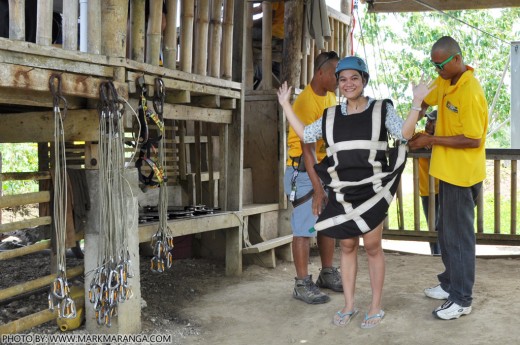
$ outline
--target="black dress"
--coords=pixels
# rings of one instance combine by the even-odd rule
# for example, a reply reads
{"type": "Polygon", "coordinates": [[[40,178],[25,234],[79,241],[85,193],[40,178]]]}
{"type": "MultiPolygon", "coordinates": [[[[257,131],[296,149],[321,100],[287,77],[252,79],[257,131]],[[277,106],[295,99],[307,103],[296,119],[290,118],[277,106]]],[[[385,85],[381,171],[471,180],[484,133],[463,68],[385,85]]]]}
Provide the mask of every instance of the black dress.
{"type": "Polygon", "coordinates": [[[389,206],[395,194],[406,162],[407,147],[404,143],[390,150],[388,148],[388,134],[385,126],[386,110],[386,103],[391,100],[379,100],[372,103],[364,112],[345,116],[341,112],[340,105],[327,109],[322,121],[322,130],[327,149],[327,156],[320,163],[315,165],[315,169],[322,180],[328,187],[328,203],[318,218],[314,228],[327,236],[340,239],[355,237],[371,231],[386,218],[389,206]]]}

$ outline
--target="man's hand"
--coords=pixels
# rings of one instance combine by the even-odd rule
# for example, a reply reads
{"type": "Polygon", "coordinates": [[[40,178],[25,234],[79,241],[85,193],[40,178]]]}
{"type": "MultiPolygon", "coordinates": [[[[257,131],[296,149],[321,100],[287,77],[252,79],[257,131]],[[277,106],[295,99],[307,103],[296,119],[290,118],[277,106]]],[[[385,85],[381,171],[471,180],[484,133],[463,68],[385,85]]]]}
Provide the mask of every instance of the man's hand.
{"type": "Polygon", "coordinates": [[[315,188],[314,191],[312,203],[313,214],[316,216],[319,216],[321,212],[324,208],[328,201],[328,198],[323,188],[321,187],[319,188],[315,188]]]}
{"type": "Polygon", "coordinates": [[[419,149],[421,148],[425,148],[430,149],[432,145],[432,136],[426,133],[417,133],[408,141],[408,145],[411,150],[419,149]]]}

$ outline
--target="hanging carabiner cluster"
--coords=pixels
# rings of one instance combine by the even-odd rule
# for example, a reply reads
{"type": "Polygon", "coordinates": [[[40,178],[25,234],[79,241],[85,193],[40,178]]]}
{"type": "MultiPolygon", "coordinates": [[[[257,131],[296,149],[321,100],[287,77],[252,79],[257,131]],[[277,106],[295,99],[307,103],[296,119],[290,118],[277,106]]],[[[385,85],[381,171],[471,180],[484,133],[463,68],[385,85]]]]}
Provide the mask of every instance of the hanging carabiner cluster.
{"type": "Polygon", "coordinates": [[[118,312],[118,304],[130,299],[133,295],[133,291],[127,279],[134,276],[131,270],[131,263],[129,259],[118,262],[110,261],[97,268],[90,283],[88,294],[89,300],[93,305],[97,322],[100,325],[105,325],[111,328],[111,322],[113,317],[117,316],[118,312]]]}
{"type": "Polygon", "coordinates": [[[70,296],[70,286],[67,280],[65,272],[61,270],[52,284],[48,296],[48,306],[51,311],[58,310],[58,318],[75,318],[77,314],[76,311],[76,306],[74,300],[70,296]]]}
{"type": "Polygon", "coordinates": [[[130,256],[128,250],[128,244],[126,222],[126,197],[128,193],[125,191],[126,181],[124,176],[125,172],[124,127],[122,119],[124,107],[112,82],[108,81],[100,84],[100,104],[99,109],[100,115],[99,146],[99,201],[100,223],[99,234],[102,245],[98,250],[98,266],[90,283],[88,294],[96,314],[97,321],[99,325],[111,326],[112,320],[118,313],[118,304],[132,297],[132,291],[128,279],[132,277],[130,256]]]}
{"type": "Polygon", "coordinates": [[[66,246],[65,242],[66,238],[67,190],[67,171],[65,151],[65,137],[63,120],[67,110],[67,102],[62,93],[62,80],[60,75],[54,74],[49,77],[49,89],[53,98],[54,120],[54,161],[53,165],[54,169],[53,180],[53,220],[55,235],[55,241],[54,246],[56,257],[57,270],[57,275],[50,288],[48,296],[48,306],[51,311],[58,309],[58,318],[76,318],[76,308],[74,300],[70,296],[70,287],[66,275],[66,246]]]}
{"type": "MultiPolygon", "coordinates": [[[[167,268],[171,268],[173,261],[173,257],[172,252],[174,245],[173,235],[171,230],[168,225],[168,217],[167,210],[168,206],[167,185],[167,179],[166,176],[160,184],[160,188],[158,205],[159,217],[159,225],[156,234],[152,236],[151,243],[154,255],[151,260],[150,267],[151,271],[161,273],[167,268]]],[[[165,86],[162,78],[155,78],[155,91],[153,101],[153,105],[158,117],[161,122],[163,121],[163,114],[165,98],[165,86]]],[[[166,166],[166,160],[164,148],[164,140],[158,144],[159,156],[159,161],[161,166],[166,166]]],[[[164,136],[164,126],[162,132],[164,136]]]]}
{"type": "Polygon", "coordinates": [[[136,161],[135,165],[139,173],[139,180],[143,186],[143,190],[150,187],[155,187],[164,182],[166,178],[164,172],[164,165],[160,164],[156,158],[159,144],[164,135],[164,123],[162,117],[162,107],[164,103],[164,85],[161,79],[163,94],[162,102],[157,102],[157,107],[155,97],[153,102],[155,110],[160,109],[160,115],[152,110],[148,107],[147,94],[147,89],[143,75],[137,79],[137,83],[141,91],[139,102],[138,115],[140,126],[140,131],[138,141],[138,145],[140,145],[140,150],[139,157],[136,161]],[[150,136],[150,127],[151,123],[157,127],[157,134],[154,138],[150,136]],[[145,175],[142,170],[143,163],[147,164],[151,170],[149,174],[145,175]]]}
{"type": "Polygon", "coordinates": [[[152,236],[151,245],[153,249],[153,256],[150,263],[150,267],[151,271],[160,273],[164,272],[166,268],[171,268],[173,263],[173,257],[172,252],[174,245],[173,237],[158,231],[155,235],[152,236]]]}

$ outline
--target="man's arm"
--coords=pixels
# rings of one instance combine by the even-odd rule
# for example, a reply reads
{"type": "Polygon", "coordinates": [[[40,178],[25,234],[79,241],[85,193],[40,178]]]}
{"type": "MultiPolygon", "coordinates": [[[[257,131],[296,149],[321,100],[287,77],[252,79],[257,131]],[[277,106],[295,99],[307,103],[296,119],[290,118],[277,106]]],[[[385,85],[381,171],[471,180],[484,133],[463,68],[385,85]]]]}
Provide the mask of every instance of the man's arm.
{"type": "Polygon", "coordinates": [[[430,135],[425,133],[421,133],[416,135],[413,139],[408,142],[410,149],[415,149],[430,146],[437,145],[455,148],[479,148],[482,139],[474,139],[468,138],[463,135],[451,136],[440,136],[430,135]]]}
{"type": "Polygon", "coordinates": [[[319,177],[314,169],[314,165],[317,162],[315,152],[316,143],[309,143],[305,144],[302,142],[300,142],[302,148],[304,161],[305,161],[305,168],[313,186],[314,193],[313,196],[313,214],[317,216],[320,214],[327,201],[327,197],[324,190],[319,177]]]}

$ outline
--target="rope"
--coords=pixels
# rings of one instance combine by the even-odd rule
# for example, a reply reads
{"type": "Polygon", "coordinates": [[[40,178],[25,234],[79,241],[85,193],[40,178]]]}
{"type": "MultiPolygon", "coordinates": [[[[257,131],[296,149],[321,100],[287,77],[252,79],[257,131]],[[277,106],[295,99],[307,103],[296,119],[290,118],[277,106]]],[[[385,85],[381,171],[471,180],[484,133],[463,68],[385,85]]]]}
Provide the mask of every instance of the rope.
{"type": "MultiPolygon", "coordinates": [[[[358,19],[360,30],[361,39],[363,50],[365,61],[367,64],[368,66],[368,55],[366,51],[365,38],[364,40],[363,27],[362,22],[360,18],[358,9],[356,7],[356,12],[358,19]]],[[[376,98],[375,88],[374,90],[373,84],[375,83],[369,83],[370,87],[372,89],[372,93],[376,98]]],[[[379,91],[379,98],[381,98],[381,95],[379,91]]]]}
{"type": "Polygon", "coordinates": [[[447,13],[446,12],[436,8],[433,6],[421,0],[413,0],[417,3],[425,7],[438,12],[442,14],[463,24],[483,33],[500,41],[508,45],[511,43],[496,36],[477,27],[466,22],[447,13]]]}
{"type": "Polygon", "coordinates": [[[488,112],[491,114],[491,118],[489,128],[488,134],[487,135],[488,137],[492,135],[497,132],[500,128],[508,122],[510,121],[510,118],[506,119],[505,121],[495,127],[495,126],[496,121],[498,120],[496,114],[493,113],[494,111],[495,106],[500,93],[500,90],[503,84],[506,75],[509,68],[509,64],[511,56],[511,53],[509,53],[507,61],[508,61],[505,65],[504,71],[503,71],[501,79],[498,86],[497,85],[497,90],[494,97],[491,105],[488,112]],[[494,127],[496,128],[491,129],[491,127],[494,127]]]}
{"type": "Polygon", "coordinates": [[[94,306],[95,313],[98,324],[110,327],[112,318],[117,316],[119,303],[125,301],[133,296],[132,290],[127,279],[133,277],[128,249],[128,242],[126,224],[127,217],[126,212],[125,180],[124,135],[124,127],[122,119],[124,111],[124,105],[111,81],[100,84],[100,102],[99,111],[100,115],[99,138],[99,224],[100,238],[103,238],[102,245],[98,253],[98,266],[91,281],[89,291],[89,300],[94,306]]]}
{"type": "Polygon", "coordinates": [[[70,287],[66,275],[66,243],[67,193],[67,175],[63,118],[66,116],[67,108],[67,102],[62,93],[61,83],[62,81],[60,75],[53,74],[49,79],[49,88],[53,97],[54,123],[54,182],[53,219],[56,242],[56,251],[57,277],[52,283],[48,297],[48,305],[50,310],[58,309],[58,318],[76,318],[76,308],[74,300],[70,296],[70,287]],[[60,104],[63,104],[63,114],[60,108],[60,104]]]}

